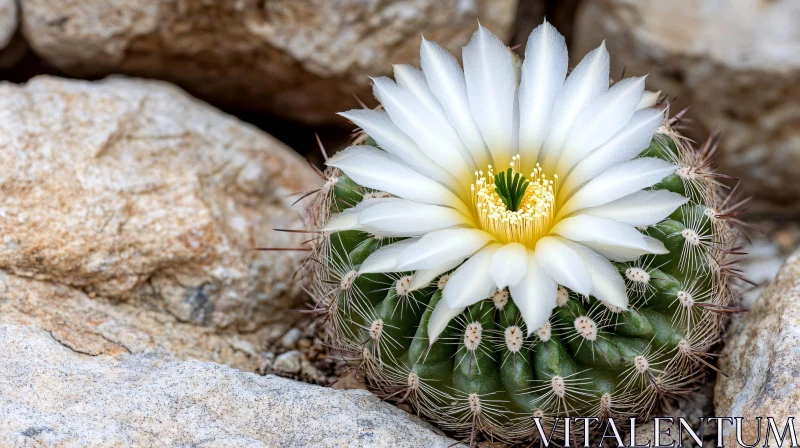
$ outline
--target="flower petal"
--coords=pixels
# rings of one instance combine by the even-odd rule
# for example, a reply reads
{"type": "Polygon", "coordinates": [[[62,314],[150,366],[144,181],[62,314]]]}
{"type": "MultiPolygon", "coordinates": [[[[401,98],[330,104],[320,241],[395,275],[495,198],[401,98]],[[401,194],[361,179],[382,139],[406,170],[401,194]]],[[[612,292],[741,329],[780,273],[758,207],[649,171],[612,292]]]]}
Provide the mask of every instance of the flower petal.
{"type": "Polygon", "coordinates": [[[464,144],[470,152],[477,166],[483,169],[490,163],[489,153],[481,134],[470,111],[463,70],[454,56],[439,45],[422,38],[420,52],[421,64],[430,89],[443,108],[448,119],[456,130],[464,144]]]}
{"type": "Polygon", "coordinates": [[[654,134],[664,121],[664,110],[646,109],[635,113],[628,124],[620,131],[577,164],[559,189],[559,195],[566,198],[578,187],[611,167],[628,161],[636,157],[649,146],[654,134]]]}
{"type": "Polygon", "coordinates": [[[447,188],[415,171],[394,157],[379,149],[366,146],[354,146],[340,152],[329,158],[326,164],[340,169],[356,183],[365,187],[384,191],[399,197],[422,203],[447,206],[454,208],[467,214],[471,213],[463,201],[447,188]]]}
{"type": "Polygon", "coordinates": [[[649,246],[643,235],[634,227],[609,219],[590,216],[581,214],[561,220],[550,231],[570,240],[582,243],[590,247],[595,243],[605,246],[613,246],[640,250],[644,253],[668,253],[661,250],[651,252],[656,248],[649,246]]]}
{"type": "Polygon", "coordinates": [[[462,261],[473,254],[492,240],[492,236],[482,230],[474,229],[447,229],[429,233],[422,237],[418,243],[404,251],[398,261],[398,266],[403,270],[434,269],[446,263],[457,260],[462,261]]]}
{"type": "Polygon", "coordinates": [[[429,319],[427,327],[429,339],[429,344],[433,344],[445,329],[451,320],[462,312],[467,307],[459,307],[451,308],[442,298],[434,308],[429,319]]]}
{"type": "Polygon", "coordinates": [[[368,208],[381,203],[390,201],[396,198],[371,198],[363,200],[354,206],[337,213],[331,215],[325,225],[321,230],[325,232],[335,232],[347,230],[362,230],[358,222],[358,218],[360,213],[368,208]]]}
{"type": "Polygon", "coordinates": [[[609,260],[593,251],[579,244],[567,241],[562,242],[576,252],[583,260],[588,271],[592,279],[592,285],[591,294],[601,301],[621,308],[627,310],[628,304],[628,299],[626,285],[621,275],[618,270],[609,260]]]}
{"type": "Polygon", "coordinates": [[[462,52],[467,94],[472,115],[492,156],[494,166],[507,167],[511,160],[512,155],[516,154],[518,142],[514,137],[518,124],[514,121],[516,99],[517,79],[512,54],[502,41],[480,24],[471,40],[462,52]]]}
{"type": "Polygon", "coordinates": [[[648,190],[641,190],[601,206],[589,208],[581,210],[581,214],[602,218],[610,219],[633,226],[648,226],[658,223],[674,212],[677,208],[690,200],[679,194],[666,190],[648,190]]]}
{"type": "Polygon", "coordinates": [[[411,282],[409,286],[409,291],[415,291],[427,287],[431,282],[442,274],[458,266],[463,260],[453,260],[432,269],[420,269],[414,272],[411,282]]]}
{"type": "Polygon", "coordinates": [[[398,86],[388,78],[384,77],[373,78],[375,96],[382,104],[397,127],[414,140],[420,149],[440,166],[448,171],[468,186],[476,167],[469,154],[457,135],[443,114],[433,111],[424,106],[422,102],[409,92],[398,86]]]}
{"type": "Polygon", "coordinates": [[[442,107],[433,95],[427,83],[424,73],[419,69],[407,64],[393,64],[394,77],[397,84],[415,96],[425,106],[430,110],[439,113],[444,113],[442,107]]]}
{"type": "Polygon", "coordinates": [[[366,258],[359,268],[359,274],[375,273],[398,272],[396,268],[398,256],[407,248],[419,241],[418,239],[407,239],[392,244],[380,247],[366,258]]]}
{"type": "Polygon", "coordinates": [[[546,21],[541,25],[537,26],[530,35],[527,42],[519,90],[519,111],[520,115],[519,138],[519,152],[522,156],[521,172],[528,173],[533,169],[543,142],[550,129],[554,102],[563,85],[568,67],[568,52],[564,37],[550,24],[546,21]]]}
{"type": "Polygon", "coordinates": [[[634,261],[644,255],[651,254],[661,254],[668,253],[668,251],[660,240],[648,236],[642,235],[647,248],[643,249],[592,242],[582,242],[581,244],[588,247],[599,254],[612,261],[619,262],[623,262],[634,261]]]}
{"type": "Polygon", "coordinates": [[[548,236],[538,240],[534,252],[536,261],[547,275],[558,283],[580,294],[588,296],[591,290],[591,278],[581,257],[573,250],[563,243],[563,239],[556,236],[548,236]]]}
{"type": "Polygon", "coordinates": [[[374,205],[362,211],[358,217],[358,224],[367,231],[383,237],[403,237],[423,235],[429,232],[459,225],[471,225],[471,220],[456,210],[452,208],[426,204],[400,199],[392,198],[379,204],[374,205]]]}
{"type": "Polygon", "coordinates": [[[552,171],[555,167],[566,139],[571,127],[579,113],[594,100],[609,89],[609,81],[610,59],[604,41],[598,48],[588,53],[574,69],[566,80],[555,102],[553,113],[552,127],[543,144],[544,153],[543,166],[547,171],[552,171]]]}
{"type": "Polygon", "coordinates": [[[639,110],[653,107],[657,104],[658,100],[661,95],[661,91],[652,92],[654,91],[645,90],[641,99],[636,109],[639,110]]]}
{"type": "Polygon", "coordinates": [[[519,310],[527,328],[527,337],[549,320],[553,310],[557,305],[557,283],[545,273],[539,265],[533,252],[529,250],[526,274],[523,280],[508,288],[513,301],[519,310]]]}
{"type": "Polygon", "coordinates": [[[510,243],[502,246],[495,252],[491,261],[490,270],[491,275],[498,288],[503,288],[511,285],[515,285],[526,275],[528,254],[525,246],[519,243],[510,243]]]}
{"type": "Polygon", "coordinates": [[[569,132],[557,165],[556,172],[561,173],[567,173],[577,163],[623,128],[631,119],[644,91],[645,77],[637,77],[624,79],[616,83],[607,91],[582,110],[575,120],[569,132]]]}
{"type": "Polygon", "coordinates": [[[396,157],[418,172],[458,192],[465,190],[463,184],[449,172],[440,166],[421,151],[414,141],[401,131],[391,120],[388,114],[384,111],[365,109],[356,109],[338,114],[351,121],[362,129],[377,142],[381,149],[396,157]]]}
{"type": "Polygon", "coordinates": [[[603,205],[639,190],[652,186],[676,170],[676,166],[660,159],[644,157],[632,160],[609,169],[585,184],[560,208],[557,216],[557,220],[579,209],[603,205]]]}
{"type": "Polygon", "coordinates": [[[451,308],[466,307],[486,298],[496,290],[496,286],[490,274],[490,266],[493,255],[501,245],[496,243],[485,247],[476,253],[460,266],[452,275],[444,288],[442,300],[451,308]]]}

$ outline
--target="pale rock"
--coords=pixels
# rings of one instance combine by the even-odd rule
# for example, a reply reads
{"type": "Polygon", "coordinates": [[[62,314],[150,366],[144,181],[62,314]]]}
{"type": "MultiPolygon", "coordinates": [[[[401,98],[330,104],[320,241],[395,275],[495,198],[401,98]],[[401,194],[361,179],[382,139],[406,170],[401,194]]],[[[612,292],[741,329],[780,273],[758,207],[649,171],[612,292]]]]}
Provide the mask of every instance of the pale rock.
{"type": "Polygon", "coordinates": [[[292,348],[303,335],[303,331],[298,328],[292,328],[287,332],[283,336],[280,341],[282,346],[288,348],[292,348]]]}
{"type": "Polygon", "coordinates": [[[202,0],[22,0],[22,29],[35,52],[46,61],[73,76],[94,77],[112,73],[122,73],[168,80],[181,85],[200,97],[228,107],[267,111],[280,116],[307,122],[345,122],[334,113],[359,106],[351,95],[356,94],[366,101],[371,100],[369,77],[391,74],[391,63],[418,63],[420,36],[436,41],[458,54],[476,29],[478,21],[506,40],[512,32],[517,0],[398,0],[389,2],[354,0],[268,0],[207,1],[202,0]]]}
{"type": "Polygon", "coordinates": [[[215,327],[254,331],[270,322],[287,318],[281,313],[303,296],[292,276],[305,253],[255,251],[256,246],[298,247],[305,235],[272,231],[276,228],[303,228],[301,213],[291,207],[292,193],[317,188],[319,180],[300,157],[275,139],[186,95],[180,90],[164,83],[115,77],[95,83],[38,76],[24,85],[0,84],[0,174],[0,227],[3,237],[0,247],[0,268],[20,277],[47,281],[141,308],[167,311],[173,320],[215,327]]]}
{"type": "Polygon", "coordinates": [[[300,352],[296,350],[292,350],[281,354],[276,357],[274,363],[273,368],[277,371],[285,373],[299,373],[301,369],[301,362],[302,356],[300,352]]]}
{"type": "Polygon", "coordinates": [[[19,13],[16,0],[0,0],[0,50],[4,49],[12,39],[17,30],[19,22],[19,13]]]}
{"type": "MultiPolygon", "coordinates": [[[[715,390],[715,415],[720,416],[746,417],[742,439],[749,444],[757,439],[755,417],[774,417],[780,431],[788,417],[796,417],[800,412],[800,313],[800,249],[790,256],[774,280],[756,301],[751,310],[734,321],[727,334],[725,347],[720,359],[722,368],[729,376],[719,376],[715,390]]],[[[723,432],[727,446],[737,446],[734,429],[726,423],[723,432]]]]}
{"type": "Polygon", "coordinates": [[[24,447],[105,446],[304,447],[449,447],[456,442],[429,429],[417,418],[381,401],[378,397],[364,390],[343,391],[320,387],[272,376],[263,377],[217,364],[197,361],[174,361],[153,355],[93,356],[78,353],[59,343],[45,330],[0,323],[0,420],[0,445],[24,447]]]}
{"type": "Polygon", "coordinates": [[[800,26],[800,2],[792,0],[772,1],[754,0],[707,1],[685,0],[595,0],[583,2],[576,19],[575,34],[570,54],[573,63],[605,40],[612,57],[612,75],[618,77],[624,69],[628,75],[647,75],[648,88],[661,91],[677,100],[673,112],[690,105],[689,116],[699,123],[686,129],[693,138],[703,140],[713,128],[723,132],[720,161],[723,173],[743,177],[743,188],[766,202],[800,206],[800,184],[796,180],[800,174],[800,26]]]}

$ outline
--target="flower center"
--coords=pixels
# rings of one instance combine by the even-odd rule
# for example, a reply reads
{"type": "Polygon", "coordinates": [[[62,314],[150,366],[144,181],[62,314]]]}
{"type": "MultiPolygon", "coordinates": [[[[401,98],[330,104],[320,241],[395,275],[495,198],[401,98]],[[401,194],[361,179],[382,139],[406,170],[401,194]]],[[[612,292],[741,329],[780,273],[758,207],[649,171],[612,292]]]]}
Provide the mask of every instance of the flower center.
{"type": "Polygon", "coordinates": [[[552,226],[555,216],[555,203],[557,192],[557,174],[550,180],[538,163],[527,178],[519,172],[520,160],[518,155],[513,157],[510,168],[496,175],[492,166],[488,166],[487,172],[479,171],[475,172],[476,180],[471,187],[473,204],[481,229],[491,234],[502,243],[518,242],[534,248],[536,241],[547,234],[552,226]]]}

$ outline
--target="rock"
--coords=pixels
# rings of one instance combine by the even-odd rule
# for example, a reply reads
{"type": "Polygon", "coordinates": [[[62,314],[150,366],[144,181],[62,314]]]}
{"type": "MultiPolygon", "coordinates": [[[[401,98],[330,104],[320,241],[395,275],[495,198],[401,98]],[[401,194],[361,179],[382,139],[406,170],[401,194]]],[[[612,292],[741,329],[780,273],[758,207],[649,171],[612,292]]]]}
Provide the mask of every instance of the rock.
{"type": "Polygon", "coordinates": [[[2,50],[12,39],[18,28],[19,12],[16,0],[0,0],[0,50],[2,50]]]}
{"type": "Polygon", "coordinates": [[[276,357],[274,363],[273,368],[279,372],[290,373],[299,373],[301,369],[301,359],[302,357],[299,351],[295,350],[291,350],[276,357]]]}
{"type": "Polygon", "coordinates": [[[255,371],[265,360],[266,354],[261,354],[257,348],[271,326],[266,326],[256,332],[239,333],[233,329],[220,329],[179,322],[171,315],[160,310],[140,307],[135,304],[114,302],[101,297],[91,298],[83,291],[63,284],[29,279],[0,271],[0,323],[40,328],[50,333],[53,338],[74,351],[91,356],[105,355],[138,354],[145,356],[162,356],[169,355],[177,359],[195,359],[220,363],[247,371],[255,371]]]}
{"type": "Polygon", "coordinates": [[[357,94],[365,100],[371,99],[368,76],[388,75],[392,63],[416,63],[421,34],[459,53],[476,28],[477,20],[503,38],[510,37],[517,0],[400,0],[389,2],[343,0],[298,2],[294,0],[257,1],[155,0],[22,0],[22,28],[34,51],[51,64],[75,77],[99,77],[113,72],[169,80],[186,88],[196,95],[227,107],[267,111],[280,116],[306,122],[345,122],[334,113],[358,106],[351,94],[357,94]]]}
{"type": "Polygon", "coordinates": [[[704,139],[714,127],[723,132],[721,161],[726,174],[741,176],[747,191],[768,202],[800,205],[800,183],[795,181],[800,173],[800,11],[800,3],[793,1],[734,0],[723,2],[697,2],[693,0],[678,0],[666,2],[659,0],[598,0],[583,2],[577,17],[571,54],[574,62],[605,39],[612,56],[612,74],[618,77],[624,67],[629,75],[648,75],[647,87],[677,97],[676,109],[691,105],[690,116],[701,124],[687,129],[695,139],[704,139]]]}
{"type": "Polygon", "coordinates": [[[54,340],[45,330],[2,323],[0,330],[0,402],[0,443],[4,446],[124,446],[335,447],[346,446],[449,447],[453,441],[430,430],[417,418],[388,404],[366,391],[338,391],[271,376],[263,377],[216,364],[197,361],[173,361],[156,356],[131,355],[109,356],[89,356],[78,353],[54,340]]]}
{"type": "MultiPolygon", "coordinates": [[[[721,367],[730,377],[719,376],[715,390],[715,416],[745,416],[748,423],[743,426],[743,441],[751,444],[757,437],[757,428],[753,416],[773,417],[781,429],[788,418],[800,414],[800,330],[800,249],[790,256],[774,280],[757,300],[750,312],[735,320],[728,332],[726,344],[721,358],[721,367]]],[[[727,423],[723,430],[727,446],[737,446],[733,429],[727,423]]]]}
{"type": "Polygon", "coordinates": [[[280,341],[282,346],[286,348],[292,348],[303,335],[303,331],[298,328],[292,328],[287,332],[283,336],[280,341]]]}
{"type": "Polygon", "coordinates": [[[291,280],[303,252],[258,252],[255,246],[297,247],[307,235],[272,231],[276,228],[302,228],[301,215],[291,207],[290,193],[316,188],[318,179],[300,158],[271,137],[193,99],[166,83],[119,78],[92,83],[39,76],[24,85],[0,84],[0,144],[4,155],[0,160],[0,225],[3,237],[0,247],[0,268],[18,276],[53,282],[112,300],[130,303],[143,308],[164,310],[182,322],[253,331],[269,322],[287,318],[281,312],[300,298],[299,284],[291,280]]]}

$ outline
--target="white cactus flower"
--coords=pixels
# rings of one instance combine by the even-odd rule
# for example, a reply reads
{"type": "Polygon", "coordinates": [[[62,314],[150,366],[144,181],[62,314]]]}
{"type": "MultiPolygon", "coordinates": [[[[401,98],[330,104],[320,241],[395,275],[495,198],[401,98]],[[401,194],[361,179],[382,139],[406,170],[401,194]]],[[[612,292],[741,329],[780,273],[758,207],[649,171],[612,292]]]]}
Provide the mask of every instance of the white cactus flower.
{"type": "Polygon", "coordinates": [[[409,288],[424,288],[443,273],[453,270],[427,326],[431,344],[453,318],[471,305],[507,287],[524,320],[529,335],[546,323],[557,304],[557,285],[625,310],[629,303],[624,280],[611,261],[631,261],[647,254],[668,253],[663,244],[636,229],[661,222],[688,199],[666,190],[646,190],[677,170],[675,166],[660,159],[639,157],[665,119],[663,110],[649,108],[654,102],[644,96],[644,78],[627,78],[609,86],[609,57],[604,44],[587,55],[567,77],[568,56],[564,38],[547,22],[534,29],[527,42],[524,64],[492,33],[481,26],[463,50],[463,70],[454,56],[435,43],[423,40],[421,46],[421,70],[407,65],[394,66],[395,81],[385,77],[374,79],[374,94],[385,110],[354,110],[340,114],[364,129],[381,147],[353,146],[331,157],[326,164],[336,167],[362,186],[388,193],[393,197],[373,197],[340,214],[332,216],[324,231],[359,229],[378,236],[407,238],[376,250],[360,267],[360,273],[415,271],[409,288]]]}

